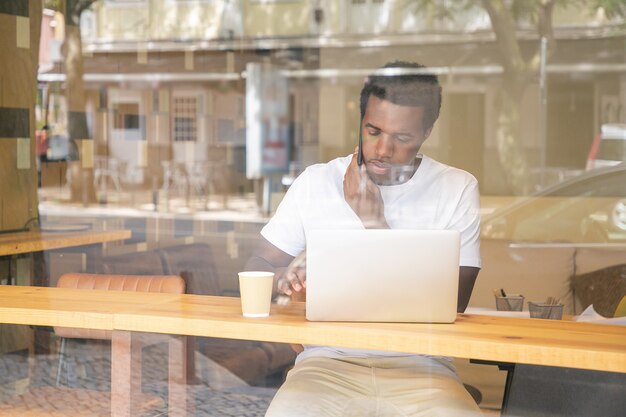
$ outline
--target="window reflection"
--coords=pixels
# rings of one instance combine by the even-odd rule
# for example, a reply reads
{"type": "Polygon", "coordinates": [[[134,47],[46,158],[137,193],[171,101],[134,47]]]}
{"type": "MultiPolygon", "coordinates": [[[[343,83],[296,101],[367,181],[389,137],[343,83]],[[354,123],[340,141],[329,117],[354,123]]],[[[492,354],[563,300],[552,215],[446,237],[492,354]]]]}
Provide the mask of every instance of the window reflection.
{"type": "MultiPolygon", "coordinates": [[[[59,225],[87,225],[92,230],[132,230],[132,238],[104,243],[101,263],[92,264],[86,251],[56,251],[45,256],[45,271],[50,286],[65,272],[185,273],[193,293],[237,296],[237,275],[260,238],[259,233],[298,174],[309,165],[352,153],[359,136],[358,93],[366,76],[386,62],[401,59],[423,63],[440,76],[444,95],[440,121],[421,151],[439,161],[467,170],[478,179],[481,191],[483,267],[470,306],[494,308],[493,286],[531,297],[557,296],[566,302],[566,314],[580,313],[585,307],[570,285],[573,277],[626,263],[623,247],[626,237],[624,126],[626,122],[626,61],[623,7],[594,8],[592,0],[579,7],[556,6],[550,16],[554,33],[537,26],[541,9],[511,8],[513,42],[505,47],[500,36],[492,30],[494,14],[479,1],[469,8],[456,8],[452,2],[406,2],[386,0],[222,0],[102,0],[82,2],[44,1],[40,41],[30,38],[24,18],[39,22],[18,4],[0,6],[0,17],[8,19],[0,39],[16,39],[8,63],[39,42],[38,62],[0,70],[2,102],[0,109],[0,199],[0,232],[59,225]],[[167,251],[199,249],[203,264],[184,263],[169,271],[163,260],[167,251]],[[29,158],[27,143],[29,119],[46,145],[29,158]],[[33,116],[17,115],[11,108],[34,109],[33,116]],[[38,91],[31,104],[22,91],[38,91]]],[[[247,365],[225,359],[233,341],[199,340],[198,351],[251,385],[277,386],[293,357],[280,346],[238,346],[258,359],[253,377],[236,374],[247,365]],[[268,366],[268,358],[281,358],[268,366]]],[[[27,284],[35,275],[37,259],[0,259],[0,269],[8,271],[2,282],[27,284]]],[[[499,400],[483,389],[483,407],[499,407],[499,400]]]]}

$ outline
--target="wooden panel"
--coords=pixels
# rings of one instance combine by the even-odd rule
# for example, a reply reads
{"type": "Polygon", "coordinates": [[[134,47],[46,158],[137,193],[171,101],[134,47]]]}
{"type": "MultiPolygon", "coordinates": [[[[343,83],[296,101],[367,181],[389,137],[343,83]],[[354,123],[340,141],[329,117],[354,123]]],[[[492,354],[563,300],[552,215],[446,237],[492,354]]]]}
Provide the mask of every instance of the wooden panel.
{"type": "Polygon", "coordinates": [[[27,224],[29,220],[38,216],[37,211],[36,186],[37,185],[36,170],[34,159],[32,159],[30,165],[31,169],[18,169],[17,150],[17,139],[13,138],[7,139],[0,139],[0,231],[22,229],[27,224]]]}
{"type": "MultiPolygon", "coordinates": [[[[4,13],[0,13],[0,85],[0,107],[16,109],[35,109],[39,44],[42,11],[42,2],[21,0],[17,2],[1,2],[10,4],[1,6],[4,13]]],[[[37,218],[37,174],[34,159],[34,144],[31,139],[29,155],[30,169],[18,169],[17,158],[17,143],[14,137],[0,139],[0,231],[22,228],[33,218],[37,218]]],[[[34,139],[34,112],[30,111],[26,136],[23,128],[18,130],[20,137],[34,139]]],[[[9,127],[1,130],[5,132],[13,130],[9,127]]],[[[0,121],[0,123],[12,123],[9,121],[0,121]]]]}

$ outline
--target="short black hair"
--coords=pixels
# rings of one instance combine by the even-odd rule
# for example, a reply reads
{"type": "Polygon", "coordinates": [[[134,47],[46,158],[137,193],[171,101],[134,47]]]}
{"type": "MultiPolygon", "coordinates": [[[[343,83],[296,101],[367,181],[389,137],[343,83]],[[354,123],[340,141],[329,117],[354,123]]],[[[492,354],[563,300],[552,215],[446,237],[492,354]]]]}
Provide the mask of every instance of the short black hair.
{"type": "Polygon", "coordinates": [[[363,119],[368,101],[371,95],[398,105],[420,107],[424,107],[423,123],[425,131],[431,128],[439,116],[442,98],[441,93],[441,87],[437,76],[427,70],[425,66],[414,62],[396,61],[387,64],[367,78],[360,95],[360,107],[361,119],[363,119]]]}

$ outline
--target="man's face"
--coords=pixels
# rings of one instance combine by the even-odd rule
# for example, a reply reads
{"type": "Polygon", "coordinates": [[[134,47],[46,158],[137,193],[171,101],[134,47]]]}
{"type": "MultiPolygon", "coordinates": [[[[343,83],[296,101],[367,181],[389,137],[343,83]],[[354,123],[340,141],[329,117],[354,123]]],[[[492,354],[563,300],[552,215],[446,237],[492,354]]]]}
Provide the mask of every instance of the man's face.
{"type": "Polygon", "coordinates": [[[378,185],[393,185],[407,181],[411,176],[416,168],[416,155],[422,144],[429,135],[431,130],[424,131],[422,123],[423,119],[424,108],[398,105],[374,96],[370,96],[366,108],[361,127],[363,140],[363,158],[369,177],[378,185]],[[410,175],[397,175],[402,171],[401,167],[408,167],[410,175]]]}

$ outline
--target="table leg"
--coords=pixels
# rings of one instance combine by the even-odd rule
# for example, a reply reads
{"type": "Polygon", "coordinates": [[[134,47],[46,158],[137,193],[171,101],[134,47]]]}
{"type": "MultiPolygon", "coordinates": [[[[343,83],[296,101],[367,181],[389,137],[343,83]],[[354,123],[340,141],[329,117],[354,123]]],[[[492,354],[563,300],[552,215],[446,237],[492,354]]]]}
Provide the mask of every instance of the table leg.
{"type": "Polygon", "coordinates": [[[103,248],[103,244],[95,244],[93,245],[88,245],[84,247],[84,251],[86,258],[86,271],[90,273],[102,273],[102,266],[103,248]]]}
{"type": "Polygon", "coordinates": [[[132,417],[140,415],[139,398],[141,391],[141,344],[137,338],[133,338],[132,332],[124,331],[113,331],[112,337],[111,360],[111,417],[132,417]]]}
{"type": "Polygon", "coordinates": [[[503,396],[501,408],[501,414],[505,415],[508,409],[508,405],[512,382],[514,377],[515,367],[515,363],[485,360],[470,359],[470,363],[480,364],[487,365],[493,365],[498,366],[499,371],[506,371],[507,373],[503,396]]]}
{"type": "Polygon", "coordinates": [[[501,409],[501,414],[504,415],[508,412],[508,406],[511,389],[511,385],[514,377],[515,368],[515,364],[511,363],[507,363],[505,364],[499,365],[499,370],[504,371],[508,372],[507,373],[504,392],[502,404],[501,409]]]}
{"type": "Polygon", "coordinates": [[[195,368],[195,352],[197,348],[197,337],[191,336],[187,336],[186,347],[186,356],[187,366],[186,371],[187,385],[194,385],[198,382],[196,381],[195,368]]]}
{"type": "Polygon", "coordinates": [[[33,252],[33,276],[31,285],[45,287],[49,286],[49,278],[47,265],[49,260],[43,251],[39,251],[37,252],[33,252]]]}
{"type": "MultiPolygon", "coordinates": [[[[49,260],[45,252],[41,251],[32,253],[33,265],[32,269],[33,273],[31,285],[36,286],[45,287],[49,286],[49,270],[47,267],[49,260]]],[[[34,353],[37,355],[49,355],[51,351],[50,347],[52,342],[51,338],[52,328],[45,326],[33,326],[34,334],[34,353]]]]}
{"type": "Polygon", "coordinates": [[[188,380],[188,365],[187,361],[188,349],[187,344],[189,339],[184,336],[174,336],[169,339],[168,348],[168,415],[174,417],[193,416],[195,407],[193,395],[190,395],[187,384],[188,380]]]}

